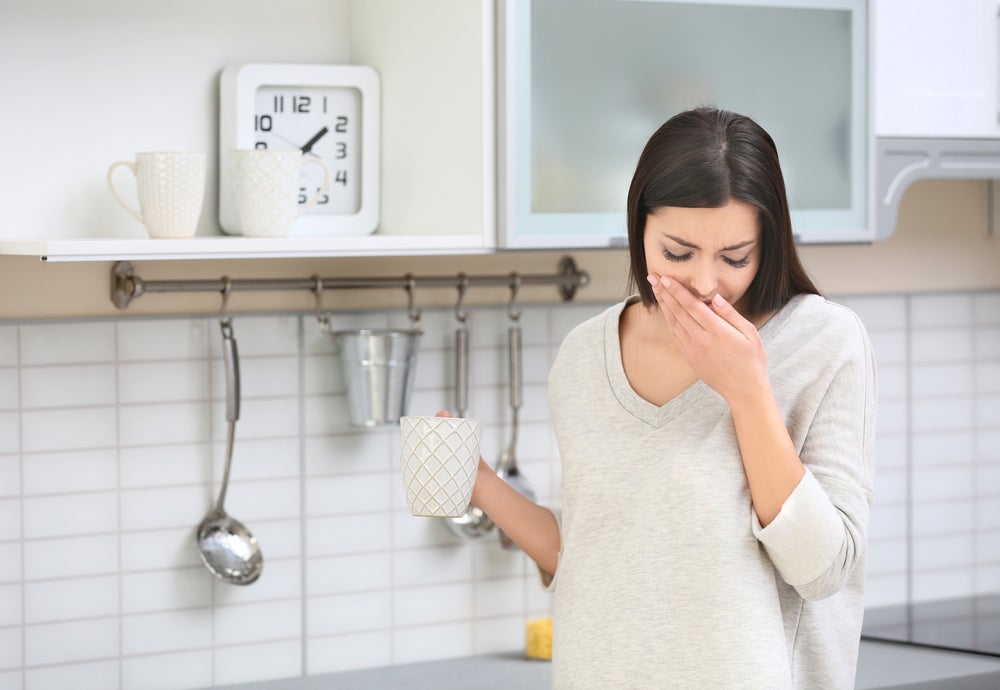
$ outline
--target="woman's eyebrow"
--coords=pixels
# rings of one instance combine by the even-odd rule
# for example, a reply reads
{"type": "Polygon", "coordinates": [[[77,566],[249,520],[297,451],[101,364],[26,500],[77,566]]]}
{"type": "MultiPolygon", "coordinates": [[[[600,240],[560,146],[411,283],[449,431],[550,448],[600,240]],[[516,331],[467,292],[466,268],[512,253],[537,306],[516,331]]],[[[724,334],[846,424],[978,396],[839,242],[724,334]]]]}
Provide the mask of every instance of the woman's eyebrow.
{"type": "MultiPolygon", "coordinates": [[[[681,238],[666,234],[664,236],[681,245],[687,248],[696,249],[702,249],[698,246],[681,238]]],[[[757,240],[748,240],[722,248],[722,251],[731,251],[743,248],[754,244],[757,240]]]]}

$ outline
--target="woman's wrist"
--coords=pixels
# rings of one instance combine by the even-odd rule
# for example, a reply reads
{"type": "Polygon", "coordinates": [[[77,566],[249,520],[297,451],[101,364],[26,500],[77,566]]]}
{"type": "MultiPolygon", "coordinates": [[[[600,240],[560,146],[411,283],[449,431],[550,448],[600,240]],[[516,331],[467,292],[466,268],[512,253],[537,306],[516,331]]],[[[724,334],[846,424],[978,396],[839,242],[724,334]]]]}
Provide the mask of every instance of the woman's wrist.
{"type": "Polygon", "coordinates": [[[480,458],[477,470],[477,474],[473,489],[471,504],[482,509],[481,500],[484,489],[484,485],[488,483],[491,477],[496,477],[495,473],[485,461],[484,459],[480,458]]]}
{"type": "Polygon", "coordinates": [[[723,396],[732,412],[736,413],[742,409],[755,408],[762,404],[766,404],[775,401],[770,380],[765,370],[758,375],[753,382],[749,382],[739,389],[728,391],[723,396]]]}

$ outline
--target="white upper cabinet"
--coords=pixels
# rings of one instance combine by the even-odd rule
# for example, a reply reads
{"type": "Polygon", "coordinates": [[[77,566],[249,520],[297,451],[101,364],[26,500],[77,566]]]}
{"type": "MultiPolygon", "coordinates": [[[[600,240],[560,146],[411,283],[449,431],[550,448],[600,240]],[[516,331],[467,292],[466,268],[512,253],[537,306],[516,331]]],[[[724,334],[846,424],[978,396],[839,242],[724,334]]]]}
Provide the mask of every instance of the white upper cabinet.
{"type": "Polygon", "coordinates": [[[624,245],[626,233],[625,208],[628,188],[639,154],[650,135],[672,114],[704,104],[744,113],[756,119],[775,139],[785,173],[794,231],[801,242],[870,241],[869,222],[868,13],[867,0],[507,0],[499,5],[499,211],[500,245],[507,247],[575,247],[624,245]]]}
{"type": "Polygon", "coordinates": [[[996,0],[873,0],[874,54],[874,131],[878,137],[1000,138],[1000,94],[997,89],[1000,77],[1000,3],[996,0]]]}

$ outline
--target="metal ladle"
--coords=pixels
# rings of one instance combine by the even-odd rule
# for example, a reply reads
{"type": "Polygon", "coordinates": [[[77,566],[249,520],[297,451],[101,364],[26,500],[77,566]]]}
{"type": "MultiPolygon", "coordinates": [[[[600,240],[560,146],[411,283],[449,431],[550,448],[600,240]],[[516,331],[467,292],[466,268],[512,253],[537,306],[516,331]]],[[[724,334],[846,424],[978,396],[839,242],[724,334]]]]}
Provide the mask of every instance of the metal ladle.
{"type": "MultiPolygon", "coordinates": [[[[512,419],[510,440],[507,448],[501,457],[496,469],[497,474],[513,488],[530,500],[534,501],[536,496],[519,471],[516,460],[516,450],[518,437],[519,413],[522,403],[522,380],[520,311],[513,309],[520,283],[520,276],[515,272],[511,276],[511,296],[507,311],[511,325],[508,330],[508,344],[510,387],[510,403],[512,419]]],[[[504,548],[514,550],[520,548],[500,529],[499,534],[501,544],[504,548]]]]}
{"type": "Polygon", "coordinates": [[[256,581],[262,572],[262,554],[257,541],[250,531],[239,521],[227,515],[223,507],[228,485],[233,451],[236,421],[239,417],[240,397],[240,382],[237,344],[234,338],[231,319],[225,312],[231,287],[231,281],[226,276],[223,294],[223,305],[219,315],[219,319],[222,335],[222,347],[226,376],[226,411],[227,429],[225,465],[221,488],[216,503],[206,515],[196,531],[201,558],[206,567],[218,578],[232,584],[247,585],[256,581]]]}
{"type": "MultiPolygon", "coordinates": [[[[455,376],[456,386],[456,412],[459,417],[465,417],[468,404],[468,388],[469,332],[467,324],[468,313],[462,306],[469,279],[461,272],[458,285],[459,295],[455,310],[455,317],[459,324],[455,334],[456,364],[455,376]]],[[[495,523],[478,507],[470,506],[464,515],[445,519],[451,530],[460,536],[474,539],[482,537],[493,530],[495,523]]]]}

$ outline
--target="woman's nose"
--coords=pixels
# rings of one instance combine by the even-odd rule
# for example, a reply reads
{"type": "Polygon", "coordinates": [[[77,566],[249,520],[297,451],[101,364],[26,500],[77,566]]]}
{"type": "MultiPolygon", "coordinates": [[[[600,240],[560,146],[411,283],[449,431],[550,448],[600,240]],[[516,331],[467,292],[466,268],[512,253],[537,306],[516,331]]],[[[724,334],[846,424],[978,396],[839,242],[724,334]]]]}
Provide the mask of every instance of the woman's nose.
{"type": "Polygon", "coordinates": [[[714,271],[710,266],[697,266],[690,277],[690,289],[695,295],[704,301],[710,299],[715,295],[718,285],[718,281],[714,271]]]}

